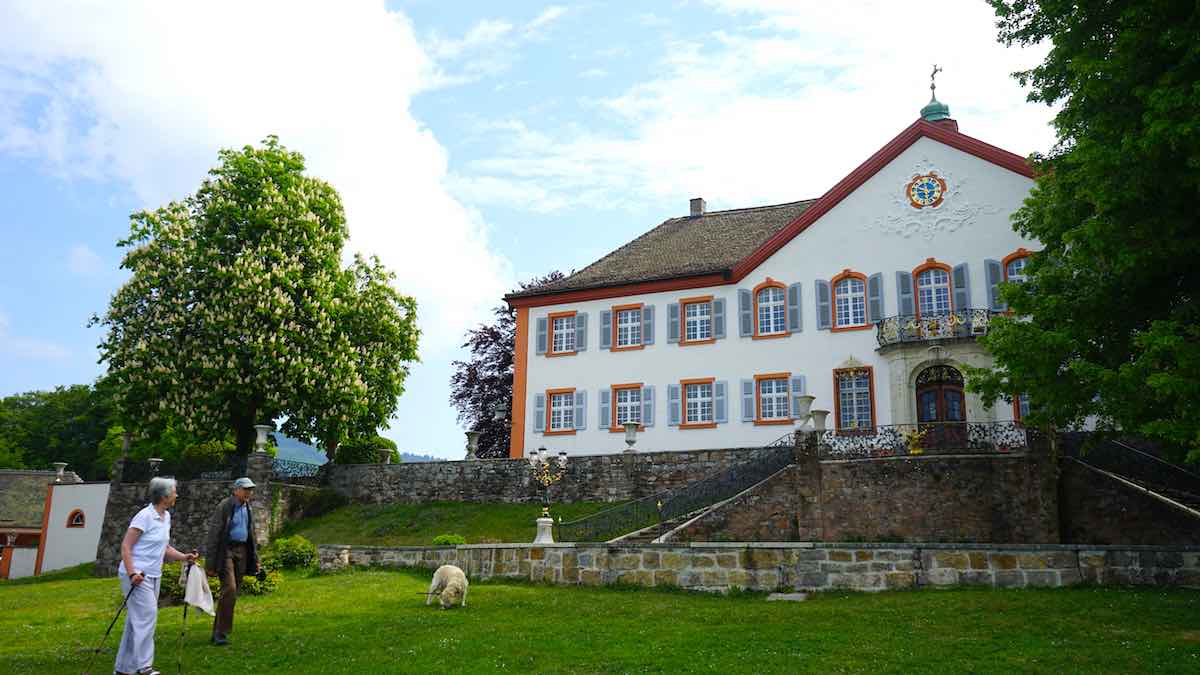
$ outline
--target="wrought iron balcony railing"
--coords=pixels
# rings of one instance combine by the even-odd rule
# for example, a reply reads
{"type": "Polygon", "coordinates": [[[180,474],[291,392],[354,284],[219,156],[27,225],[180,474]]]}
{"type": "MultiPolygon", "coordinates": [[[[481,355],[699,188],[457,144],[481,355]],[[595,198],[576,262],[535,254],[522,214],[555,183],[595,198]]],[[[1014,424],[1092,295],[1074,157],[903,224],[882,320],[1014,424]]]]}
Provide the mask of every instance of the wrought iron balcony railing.
{"type": "Polygon", "coordinates": [[[856,459],[933,454],[975,454],[1006,453],[1026,450],[1029,445],[1029,430],[1012,422],[936,422],[932,423],[890,425],[850,430],[827,430],[821,433],[818,443],[818,454],[823,459],[856,459]]]}
{"type": "Polygon", "coordinates": [[[993,312],[987,309],[967,308],[956,310],[947,314],[913,315],[901,315],[884,318],[877,323],[877,341],[880,347],[896,344],[941,339],[972,337],[987,334],[993,312]]]}

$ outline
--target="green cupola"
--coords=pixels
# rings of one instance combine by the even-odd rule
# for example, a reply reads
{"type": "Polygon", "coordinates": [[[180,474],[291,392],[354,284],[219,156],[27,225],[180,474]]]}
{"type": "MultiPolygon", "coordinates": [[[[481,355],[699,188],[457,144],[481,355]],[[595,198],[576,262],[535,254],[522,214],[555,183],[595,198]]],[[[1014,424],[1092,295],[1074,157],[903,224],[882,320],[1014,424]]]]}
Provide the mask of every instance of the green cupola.
{"type": "Polygon", "coordinates": [[[949,106],[933,97],[928,104],[923,107],[920,112],[922,118],[927,121],[934,122],[950,118],[950,113],[949,106]]]}

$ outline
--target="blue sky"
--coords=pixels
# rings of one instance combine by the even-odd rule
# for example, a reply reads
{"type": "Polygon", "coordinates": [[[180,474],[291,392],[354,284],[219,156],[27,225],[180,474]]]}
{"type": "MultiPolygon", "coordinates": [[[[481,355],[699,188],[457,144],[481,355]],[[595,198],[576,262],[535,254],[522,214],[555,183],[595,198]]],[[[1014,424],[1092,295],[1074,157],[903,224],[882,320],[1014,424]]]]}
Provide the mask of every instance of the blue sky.
{"type": "Polygon", "coordinates": [[[95,348],[101,334],[85,325],[124,280],[115,243],[126,231],[130,212],[180,198],[194,190],[221,147],[241,146],[273,133],[309,158],[309,172],[333,182],[345,199],[353,249],[379,254],[398,274],[399,290],[417,296],[424,339],[389,435],[405,450],[459,458],[463,439],[447,401],[450,366],[466,329],[482,319],[517,280],[583,266],[667,218],[685,214],[689,197],[704,196],[712,210],[817,197],[913,120],[927,99],[930,64],[939,62],[938,92],[966,133],[1021,154],[1050,148],[1049,109],[1028,103],[1009,73],[1040,61],[1044,49],[1016,50],[995,44],[991,13],[983,2],[943,3],[933,18],[895,2],[808,3],[791,0],[720,0],[660,3],[433,2],[250,3],[56,2],[13,0],[0,10],[0,395],[92,380],[102,372],[95,348]]]}

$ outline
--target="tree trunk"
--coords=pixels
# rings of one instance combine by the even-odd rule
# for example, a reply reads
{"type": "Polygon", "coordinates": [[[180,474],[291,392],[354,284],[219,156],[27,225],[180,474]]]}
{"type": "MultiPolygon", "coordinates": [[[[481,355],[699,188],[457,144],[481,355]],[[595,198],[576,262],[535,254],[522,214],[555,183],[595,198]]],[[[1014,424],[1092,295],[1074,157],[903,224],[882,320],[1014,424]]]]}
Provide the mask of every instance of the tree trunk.
{"type": "Polygon", "coordinates": [[[256,438],[255,423],[254,418],[256,411],[252,406],[249,406],[241,412],[235,412],[232,416],[231,422],[235,432],[236,454],[240,456],[247,456],[253,451],[256,438]]]}

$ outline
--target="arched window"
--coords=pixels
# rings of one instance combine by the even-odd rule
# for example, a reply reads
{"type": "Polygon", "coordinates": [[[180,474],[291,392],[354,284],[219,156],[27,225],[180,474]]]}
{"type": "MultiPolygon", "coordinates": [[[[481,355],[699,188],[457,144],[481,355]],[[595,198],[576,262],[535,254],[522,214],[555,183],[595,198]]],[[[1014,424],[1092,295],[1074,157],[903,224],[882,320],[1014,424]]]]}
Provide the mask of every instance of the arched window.
{"type": "Polygon", "coordinates": [[[1024,283],[1027,279],[1025,273],[1025,269],[1030,252],[1023,248],[1020,248],[1015,252],[1005,257],[1003,261],[1004,271],[1004,280],[1009,282],[1020,283],[1024,283]]]}
{"type": "Polygon", "coordinates": [[[833,299],[833,331],[867,327],[866,276],[849,270],[845,270],[832,279],[833,299]]]}
{"type": "Polygon", "coordinates": [[[85,521],[86,523],[85,515],[82,510],[76,509],[68,515],[66,527],[71,528],[81,528],[85,527],[85,521]]]}
{"type": "Polygon", "coordinates": [[[785,293],[783,286],[770,285],[756,291],[756,335],[772,335],[787,333],[787,323],[785,293]]]}
{"type": "Polygon", "coordinates": [[[930,260],[913,271],[917,294],[917,315],[949,315],[953,309],[952,297],[953,293],[949,266],[930,260]]]}

